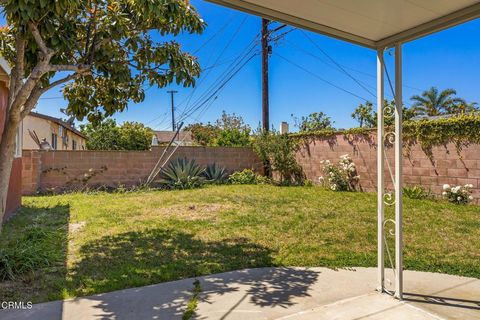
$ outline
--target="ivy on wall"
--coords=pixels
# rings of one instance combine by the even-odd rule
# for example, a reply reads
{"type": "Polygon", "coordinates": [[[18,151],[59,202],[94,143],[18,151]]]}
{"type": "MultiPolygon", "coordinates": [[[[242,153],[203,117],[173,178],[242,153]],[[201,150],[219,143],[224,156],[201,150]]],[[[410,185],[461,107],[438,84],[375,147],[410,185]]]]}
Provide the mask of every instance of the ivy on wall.
{"type": "Polygon", "coordinates": [[[449,118],[429,119],[425,119],[417,121],[408,121],[404,123],[403,129],[404,145],[408,154],[411,145],[418,144],[431,160],[433,159],[432,150],[433,147],[446,146],[451,142],[455,147],[457,153],[461,159],[461,152],[463,148],[471,144],[480,144],[480,115],[470,114],[468,115],[461,115],[449,118]]]}
{"type": "MultiPolygon", "coordinates": [[[[428,157],[433,161],[432,149],[435,147],[446,146],[451,143],[455,146],[457,153],[461,159],[461,152],[463,148],[471,144],[480,144],[480,115],[476,114],[465,114],[447,118],[414,120],[404,121],[403,126],[404,152],[408,157],[412,146],[418,144],[428,157]]],[[[343,135],[345,139],[350,142],[359,141],[367,141],[373,144],[372,136],[376,133],[376,129],[362,128],[353,128],[348,130],[337,131],[333,129],[312,132],[292,133],[290,137],[301,142],[307,143],[317,140],[326,141],[332,145],[336,140],[338,135],[343,135]]],[[[393,131],[394,127],[386,127],[385,132],[393,131]]]]}

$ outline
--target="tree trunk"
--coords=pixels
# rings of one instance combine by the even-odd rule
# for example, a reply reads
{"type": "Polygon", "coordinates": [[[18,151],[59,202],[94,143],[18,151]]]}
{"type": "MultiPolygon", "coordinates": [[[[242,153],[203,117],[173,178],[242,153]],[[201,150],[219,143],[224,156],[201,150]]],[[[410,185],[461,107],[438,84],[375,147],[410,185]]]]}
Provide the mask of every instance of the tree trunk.
{"type": "Polygon", "coordinates": [[[1,136],[0,147],[0,234],[2,229],[2,222],[4,218],[6,211],[6,204],[8,192],[10,178],[13,161],[15,153],[15,143],[18,125],[19,125],[19,117],[14,116],[13,117],[11,113],[6,115],[8,117],[5,123],[5,127],[1,136]]]}

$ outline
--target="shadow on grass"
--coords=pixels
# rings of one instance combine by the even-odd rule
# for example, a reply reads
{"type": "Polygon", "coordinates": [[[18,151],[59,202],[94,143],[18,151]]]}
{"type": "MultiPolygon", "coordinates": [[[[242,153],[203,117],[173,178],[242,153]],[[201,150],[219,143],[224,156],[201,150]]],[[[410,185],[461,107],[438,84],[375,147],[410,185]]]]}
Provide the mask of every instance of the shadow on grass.
{"type": "MultiPolygon", "coordinates": [[[[184,311],[192,292],[193,280],[188,278],[234,270],[274,265],[271,250],[244,238],[232,238],[219,241],[204,241],[190,234],[167,229],[152,229],[139,232],[129,232],[113,236],[105,236],[80,248],[82,259],[74,268],[72,282],[70,287],[75,288],[77,295],[84,295],[96,292],[106,292],[119,289],[143,286],[149,284],[181,279],[186,279],[178,282],[132,289],[107,295],[99,295],[88,298],[104,319],[126,319],[130,317],[153,318],[158,317],[167,319],[179,317],[184,311]],[[132,312],[132,305],[137,312],[141,309],[141,315],[132,312]],[[130,307],[126,307],[125,300],[130,307]]],[[[307,295],[308,288],[317,279],[317,273],[285,268],[275,269],[254,269],[208,277],[201,299],[208,301],[210,294],[222,294],[238,290],[238,286],[229,286],[231,282],[248,285],[251,302],[264,306],[282,305],[287,306],[291,304],[291,297],[307,295]]]]}

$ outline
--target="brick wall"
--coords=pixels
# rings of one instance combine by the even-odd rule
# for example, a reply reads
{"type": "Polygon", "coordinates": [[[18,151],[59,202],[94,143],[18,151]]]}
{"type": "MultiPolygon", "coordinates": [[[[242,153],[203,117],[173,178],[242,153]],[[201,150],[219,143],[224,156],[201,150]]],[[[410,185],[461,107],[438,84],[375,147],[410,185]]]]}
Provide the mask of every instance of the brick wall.
{"type": "MultiPolygon", "coordinates": [[[[417,144],[411,148],[410,156],[403,159],[404,184],[409,185],[421,185],[438,195],[442,193],[443,184],[459,185],[470,184],[474,186],[473,195],[478,203],[480,196],[480,145],[472,145],[462,150],[462,160],[458,155],[453,145],[438,147],[433,149],[434,162],[432,162],[417,144]]],[[[376,136],[366,139],[350,140],[342,135],[337,135],[334,139],[316,140],[304,145],[297,154],[297,160],[302,166],[308,178],[315,182],[323,175],[321,161],[327,159],[334,162],[338,162],[340,155],[349,154],[356,164],[362,189],[366,191],[374,191],[376,187],[376,167],[377,163],[376,136]]],[[[394,166],[393,153],[393,148],[387,148],[386,152],[390,163],[394,166]]],[[[390,174],[386,165],[385,174],[387,187],[392,188],[390,174]]],[[[395,170],[392,166],[392,175],[395,170]]]]}
{"type": "MultiPolygon", "coordinates": [[[[33,194],[39,191],[57,190],[56,191],[73,189],[82,184],[81,180],[86,176],[92,176],[88,181],[89,186],[101,186],[116,187],[120,185],[131,186],[145,181],[164,149],[160,147],[154,147],[152,151],[46,151],[24,150],[23,157],[22,190],[24,195],[33,194]]],[[[179,147],[172,160],[181,157],[186,157],[190,159],[195,159],[198,164],[205,166],[215,162],[230,171],[241,170],[247,168],[252,168],[259,172],[262,167],[258,158],[250,148],[190,147],[179,147]]]]}

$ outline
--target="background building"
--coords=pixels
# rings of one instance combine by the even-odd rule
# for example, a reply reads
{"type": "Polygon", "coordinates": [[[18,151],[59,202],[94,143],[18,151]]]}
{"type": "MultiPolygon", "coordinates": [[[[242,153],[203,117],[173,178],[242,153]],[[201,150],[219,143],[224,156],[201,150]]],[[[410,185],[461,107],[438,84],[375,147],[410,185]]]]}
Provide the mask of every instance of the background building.
{"type": "Polygon", "coordinates": [[[42,149],[65,150],[84,150],[86,147],[86,139],[84,135],[74,127],[72,120],[68,121],[35,112],[32,112],[23,119],[23,149],[42,149]]]}

